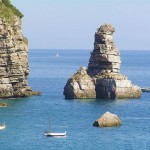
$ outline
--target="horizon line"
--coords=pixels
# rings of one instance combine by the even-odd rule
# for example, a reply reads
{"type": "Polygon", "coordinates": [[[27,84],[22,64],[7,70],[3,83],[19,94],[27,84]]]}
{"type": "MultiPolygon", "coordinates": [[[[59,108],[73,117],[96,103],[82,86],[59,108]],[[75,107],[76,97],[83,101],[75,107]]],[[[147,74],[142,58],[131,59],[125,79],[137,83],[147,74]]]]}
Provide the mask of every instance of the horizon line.
{"type": "MultiPolygon", "coordinates": [[[[95,50],[93,49],[84,49],[80,48],[82,49],[77,48],[77,49],[72,48],[68,48],[64,49],[66,48],[59,49],[61,48],[56,49],[58,48],[29,48],[29,50],[95,50]]],[[[150,51],[150,49],[146,49],[142,50],[143,49],[119,49],[122,51],[150,51]]]]}

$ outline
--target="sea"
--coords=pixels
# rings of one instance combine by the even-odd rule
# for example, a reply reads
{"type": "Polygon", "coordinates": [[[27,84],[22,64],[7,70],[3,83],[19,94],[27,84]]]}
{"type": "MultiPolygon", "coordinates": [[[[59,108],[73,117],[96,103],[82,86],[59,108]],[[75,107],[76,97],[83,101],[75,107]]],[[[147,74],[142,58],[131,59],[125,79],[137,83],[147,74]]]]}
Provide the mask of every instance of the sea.
{"type": "MultiPolygon", "coordinates": [[[[150,93],[142,93],[141,98],[137,99],[106,100],[102,99],[65,100],[63,93],[63,90],[68,78],[72,76],[81,66],[87,66],[89,59],[91,50],[59,49],[60,50],[31,49],[33,50],[29,50],[29,58],[30,74],[28,78],[29,84],[33,90],[41,91],[43,95],[26,98],[21,98],[0,100],[0,102],[4,102],[8,104],[8,107],[0,108],[0,123],[5,122],[7,126],[5,130],[0,130],[0,150],[150,150],[150,93]],[[93,127],[94,120],[96,120],[107,111],[118,115],[122,122],[122,126],[110,128],[99,128],[93,127]],[[47,137],[43,134],[45,130],[49,130],[52,132],[67,132],[67,136],[59,138],[47,137]]],[[[121,73],[128,76],[132,83],[139,85],[141,87],[150,87],[150,51],[142,50],[121,50],[120,52],[122,61],[121,68],[121,73]]]]}

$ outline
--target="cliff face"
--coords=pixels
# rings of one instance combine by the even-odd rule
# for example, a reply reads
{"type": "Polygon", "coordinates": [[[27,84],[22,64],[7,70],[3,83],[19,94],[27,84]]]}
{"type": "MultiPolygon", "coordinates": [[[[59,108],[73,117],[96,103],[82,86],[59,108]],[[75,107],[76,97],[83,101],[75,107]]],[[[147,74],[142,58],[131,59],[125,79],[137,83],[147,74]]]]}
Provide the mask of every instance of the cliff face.
{"type": "MultiPolygon", "coordinates": [[[[113,41],[113,36],[112,36],[115,29],[112,25],[108,24],[105,24],[100,27],[95,34],[94,50],[93,51],[90,58],[87,71],[88,77],[88,81],[91,81],[87,83],[87,79],[84,76],[80,77],[81,76],[80,72],[75,74],[70,78],[65,86],[64,91],[65,98],[69,99],[82,98],[98,98],[111,99],[132,98],[139,98],[141,95],[141,89],[137,86],[132,84],[130,80],[125,76],[119,73],[120,72],[120,68],[121,60],[119,51],[116,47],[113,41]],[[84,89],[80,86],[81,84],[81,80],[84,87],[84,89]],[[69,93],[74,93],[72,97],[70,97],[69,93]],[[79,76],[80,80],[77,80],[77,75],[79,76]],[[82,97],[81,97],[79,93],[82,93],[82,97]],[[93,93],[91,94],[86,94],[88,93],[93,93]],[[81,90],[76,90],[79,89],[81,90]]],[[[81,67],[80,71],[81,73],[83,69],[81,67]]]]}
{"type": "Polygon", "coordinates": [[[0,8],[1,6],[0,15],[0,97],[4,98],[9,97],[19,97],[30,96],[34,94],[35,94],[28,85],[27,77],[29,73],[28,56],[28,44],[27,40],[23,35],[21,29],[21,18],[13,13],[13,10],[11,13],[11,9],[6,6],[0,0],[0,8]],[[3,11],[9,11],[8,14],[4,14],[8,12],[3,11]],[[10,17],[7,16],[10,15],[10,17]]]}

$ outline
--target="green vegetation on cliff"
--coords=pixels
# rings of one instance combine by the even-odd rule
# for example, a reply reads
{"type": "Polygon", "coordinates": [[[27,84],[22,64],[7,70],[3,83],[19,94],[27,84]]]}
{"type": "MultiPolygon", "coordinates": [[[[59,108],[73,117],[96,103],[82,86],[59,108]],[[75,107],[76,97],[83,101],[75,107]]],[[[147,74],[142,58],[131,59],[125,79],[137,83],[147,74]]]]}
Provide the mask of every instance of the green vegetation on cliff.
{"type": "Polygon", "coordinates": [[[6,21],[11,22],[13,21],[14,16],[17,16],[21,18],[23,17],[23,15],[16,7],[11,4],[10,0],[1,0],[0,3],[0,18],[4,19],[5,17],[6,21]]]}

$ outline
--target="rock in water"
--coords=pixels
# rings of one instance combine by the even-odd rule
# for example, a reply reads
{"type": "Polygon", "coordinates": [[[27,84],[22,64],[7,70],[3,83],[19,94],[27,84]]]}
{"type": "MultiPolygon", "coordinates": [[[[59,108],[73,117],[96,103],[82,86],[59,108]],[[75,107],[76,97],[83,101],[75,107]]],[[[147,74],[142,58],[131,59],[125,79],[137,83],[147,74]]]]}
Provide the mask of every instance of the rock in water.
{"type": "Polygon", "coordinates": [[[121,60],[119,51],[117,47],[115,45],[113,39],[113,32],[115,32],[115,28],[112,25],[108,24],[104,24],[99,28],[95,34],[94,50],[93,51],[90,58],[86,75],[87,78],[80,76],[80,80],[74,80],[74,76],[76,77],[79,74],[76,74],[70,79],[68,81],[64,89],[64,92],[65,98],[69,99],[84,98],[98,98],[112,99],[133,98],[139,98],[141,95],[141,91],[140,87],[137,86],[132,84],[130,80],[125,76],[119,73],[120,71],[121,60]],[[81,85],[82,83],[84,86],[84,90],[81,85]]]}
{"type": "Polygon", "coordinates": [[[94,122],[93,126],[98,127],[113,127],[122,125],[122,122],[121,121],[116,114],[111,114],[110,112],[106,112],[106,113],[102,115],[102,117],[98,119],[94,122]]]}
{"type": "Polygon", "coordinates": [[[64,89],[64,94],[66,99],[72,99],[89,98],[95,98],[96,96],[94,80],[87,74],[86,69],[85,67],[81,67],[80,70],[76,71],[78,72],[74,74],[68,81],[64,89]]]}
{"type": "Polygon", "coordinates": [[[7,107],[9,105],[6,103],[0,103],[0,107],[7,107]]]}
{"type": "Polygon", "coordinates": [[[0,2],[0,10],[1,8],[0,17],[0,96],[1,98],[16,97],[22,97],[31,96],[33,93],[31,89],[28,85],[27,77],[29,73],[28,56],[28,43],[27,39],[23,36],[21,29],[21,19],[22,15],[13,5],[6,3],[7,2],[3,0],[1,1],[0,2]]]}
{"type": "Polygon", "coordinates": [[[130,80],[128,80],[126,76],[122,75],[123,74],[116,73],[110,72],[112,73],[101,73],[96,76],[96,96],[97,98],[114,99],[132,98],[139,98],[141,95],[141,89],[137,86],[132,84],[130,80]]]}
{"type": "Polygon", "coordinates": [[[119,51],[114,44],[112,35],[115,30],[113,26],[109,24],[105,24],[100,27],[95,34],[94,50],[91,54],[91,57],[89,61],[88,69],[88,73],[91,77],[95,77],[96,79],[96,97],[99,98],[111,99],[120,98],[136,98],[140,97],[141,93],[141,89],[138,86],[132,85],[131,81],[128,80],[126,76],[120,74],[120,68],[121,60],[119,51]]]}

